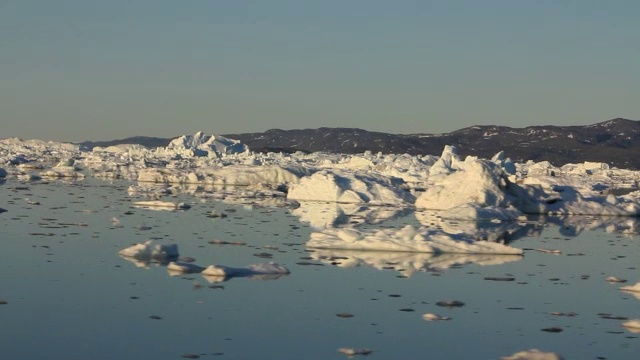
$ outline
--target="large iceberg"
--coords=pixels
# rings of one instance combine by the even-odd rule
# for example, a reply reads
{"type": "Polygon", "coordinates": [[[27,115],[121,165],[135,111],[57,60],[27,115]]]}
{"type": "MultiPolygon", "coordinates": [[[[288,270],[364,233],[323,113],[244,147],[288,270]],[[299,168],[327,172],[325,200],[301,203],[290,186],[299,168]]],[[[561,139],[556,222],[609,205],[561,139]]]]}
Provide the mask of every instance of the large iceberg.
{"type": "Polygon", "coordinates": [[[344,203],[366,203],[378,205],[405,205],[413,203],[414,197],[411,193],[405,190],[404,181],[397,178],[391,178],[378,175],[332,170],[322,170],[311,175],[300,179],[299,183],[291,185],[287,196],[289,200],[309,201],[320,201],[344,203]]]}
{"type": "Polygon", "coordinates": [[[231,154],[244,153],[249,151],[248,147],[237,140],[229,139],[219,135],[207,135],[200,131],[193,135],[183,135],[171,141],[167,147],[157,149],[157,154],[163,154],[178,155],[182,157],[190,157],[199,156],[220,158],[224,155],[231,154]]]}

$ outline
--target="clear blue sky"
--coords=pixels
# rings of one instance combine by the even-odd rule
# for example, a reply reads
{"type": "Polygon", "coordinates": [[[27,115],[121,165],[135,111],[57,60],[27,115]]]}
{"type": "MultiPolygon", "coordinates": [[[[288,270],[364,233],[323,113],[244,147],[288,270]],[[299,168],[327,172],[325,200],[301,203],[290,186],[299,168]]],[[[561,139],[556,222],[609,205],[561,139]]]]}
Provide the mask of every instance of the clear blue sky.
{"type": "Polygon", "coordinates": [[[263,131],[272,128],[360,127],[368,130],[398,133],[439,133],[477,124],[494,124],[518,127],[549,124],[582,126],[616,117],[640,119],[640,1],[564,0],[473,0],[461,1],[295,0],[233,1],[197,0],[0,0],[0,138],[12,136],[68,141],[111,139],[139,135],[170,137],[200,131],[217,134],[263,131]]]}

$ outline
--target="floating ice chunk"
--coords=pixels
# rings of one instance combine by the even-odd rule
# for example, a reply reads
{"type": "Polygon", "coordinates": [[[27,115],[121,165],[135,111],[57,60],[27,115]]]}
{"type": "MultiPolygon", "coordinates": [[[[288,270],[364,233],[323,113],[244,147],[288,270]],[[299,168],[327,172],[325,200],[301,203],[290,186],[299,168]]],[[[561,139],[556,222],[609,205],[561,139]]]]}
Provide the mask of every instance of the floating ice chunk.
{"type": "Polygon", "coordinates": [[[202,271],[203,275],[233,277],[241,277],[257,275],[283,275],[291,273],[286,267],[273,262],[266,263],[253,264],[243,268],[237,268],[218,265],[210,265],[202,271]]]}
{"type": "Polygon", "coordinates": [[[337,351],[350,357],[352,356],[359,355],[367,355],[371,354],[374,350],[366,349],[345,348],[339,348],[337,351]]]}
{"type": "Polygon", "coordinates": [[[622,326],[626,328],[631,332],[636,333],[640,333],[640,319],[633,319],[623,323],[622,326]]]}
{"type": "Polygon", "coordinates": [[[72,158],[67,158],[69,159],[64,159],[57,163],[59,164],[55,165],[56,168],[62,168],[73,167],[75,163],[75,160],[72,158]]]}
{"type": "Polygon", "coordinates": [[[287,199],[303,201],[320,201],[344,203],[365,203],[381,205],[386,204],[400,205],[413,203],[415,197],[403,189],[404,180],[394,178],[390,178],[378,175],[353,173],[337,170],[331,171],[323,170],[306,177],[301,178],[298,184],[292,184],[287,195],[287,199]]]}
{"type": "Polygon", "coordinates": [[[40,177],[61,178],[71,178],[82,179],[86,176],[79,172],[73,167],[55,167],[55,168],[38,173],[40,177]]]}
{"type": "Polygon", "coordinates": [[[199,273],[203,271],[205,268],[191,263],[181,262],[175,262],[171,261],[167,266],[167,270],[172,274],[184,274],[199,273]]]}
{"type": "Polygon", "coordinates": [[[451,320],[451,318],[449,317],[444,317],[440,315],[432,313],[426,313],[422,316],[424,320],[429,321],[436,321],[447,320],[451,320]]]}
{"type": "Polygon", "coordinates": [[[179,203],[167,202],[156,200],[151,200],[147,201],[138,201],[133,203],[133,206],[137,207],[146,208],[157,210],[185,210],[191,207],[189,204],[183,203],[179,203]]]}
{"type": "Polygon", "coordinates": [[[193,135],[184,135],[172,140],[166,148],[159,148],[156,150],[159,155],[179,155],[182,157],[221,157],[230,154],[244,153],[249,151],[248,147],[237,140],[230,139],[219,135],[207,135],[200,131],[193,135]]]}
{"type": "Polygon", "coordinates": [[[165,183],[220,185],[240,185],[244,186],[260,184],[267,184],[275,186],[283,184],[298,183],[299,177],[306,172],[298,168],[286,168],[276,165],[249,166],[245,165],[230,165],[222,167],[200,167],[196,169],[147,168],[139,170],[138,181],[142,182],[165,183]]]}
{"type": "Polygon", "coordinates": [[[620,288],[620,290],[632,292],[640,292],[640,282],[639,282],[634,285],[630,286],[625,286],[620,288]]]}
{"type": "Polygon", "coordinates": [[[506,207],[512,203],[505,191],[509,182],[502,170],[494,163],[484,160],[464,161],[458,170],[442,178],[442,180],[429,187],[424,193],[419,196],[415,203],[416,207],[421,208],[443,210],[454,208],[463,205],[474,204],[480,207],[492,206],[499,207],[506,207]]]}
{"type": "Polygon", "coordinates": [[[439,159],[430,167],[429,172],[429,177],[434,177],[442,175],[447,175],[452,172],[460,169],[460,163],[462,162],[457,152],[456,146],[446,145],[439,159]]]}
{"type": "Polygon", "coordinates": [[[565,359],[560,355],[555,353],[549,352],[544,352],[537,349],[532,349],[530,350],[522,351],[509,356],[502,357],[501,360],[560,360],[565,359]]]}
{"type": "Polygon", "coordinates": [[[118,254],[124,257],[128,257],[144,261],[152,261],[152,260],[160,262],[168,261],[175,259],[179,256],[177,244],[153,244],[153,240],[149,240],[143,243],[139,243],[121,250],[118,254]]]}
{"type": "MultiPolygon", "coordinates": [[[[567,182],[563,185],[555,185],[551,182],[543,186],[519,185],[512,183],[501,168],[494,163],[486,160],[468,159],[463,162],[457,163],[457,169],[441,174],[441,178],[417,198],[415,205],[419,208],[445,210],[464,205],[475,205],[479,207],[485,207],[490,206],[502,208],[513,206],[524,213],[533,214],[540,214],[563,215],[567,214],[586,215],[634,216],[640,215],[640,201],[631,197],[610,195],[606,196],[585,196],[580,188],[586,188],[591,192],[591,182],[588,187],[579,182],[567,182]],[[548,190],[552,193],[547,193],[544,189],[548,190]],[[583,185],[572,185],[575,183],[583,185]]],[[[554,176],[546,179],[556,179],[554,176]]]]}
{"type": "Polygon", "coordinates": [[[455,234],[448,234],[439,230],[423,228],[416,229],[409,224],[400,230],[386,229],[371,231],[361,231],[353,229],[326,229],[322,231],[312,233],[310,239],[306,245],[311,248],[330,249],[414,252],[437,253],[496,254],[510,254],[515,255],[522,254],[524,250],[497,243],[482,241],[476,241],[468,236],[455,234]]]}

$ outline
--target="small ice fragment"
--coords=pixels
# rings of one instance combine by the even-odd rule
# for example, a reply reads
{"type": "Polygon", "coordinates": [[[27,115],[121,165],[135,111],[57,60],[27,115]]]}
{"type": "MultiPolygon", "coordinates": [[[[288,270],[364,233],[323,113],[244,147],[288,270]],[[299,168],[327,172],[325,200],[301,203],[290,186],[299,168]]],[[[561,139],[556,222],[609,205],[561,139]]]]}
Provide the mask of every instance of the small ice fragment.
{"type": "Polygon", "coordinates": [[[540,248],[535,250],[537,251],[550,254],[554,254],[558,255],[561,254],[561,250],[557,249],[546,249],[540,248]]]}
{"type": "Polygon", "coordinates": [[[555,353],[549,352],[543,352],[537,349],[529,349],[531,350],[521,351],[509,356],[502,357],[501,360],[563,360],[564,358],[560,355],[555,353]]]}
{"type": "Polygon", "coordinates": [[[271,262],[265,263],[253,264],[243,268],[236,268],[219,265],[211,265],[202,271],[202,275],[215,276],[241,276],[264,275],[282,275],[289,274],[289,270],[284,266],[271,262]]]}
{"type": "Polygon", "coordinates": [[[608,277],[607,276],[606,281],[607,281],[611,283],[623,283],[627,281],[627,280],[622,279],[612,276],[608,277]]]}
{"type": "Polygon", "coordinates": [[[374,351],[369,349],[364,349],[344,348],[339,348],[337,351],[344,354],[348,356],[363,355],[368,355],[370,354],[374,351]]]}
{"type": "Polygon", "coordinates": [[[449,320],[452,318],[448,317],[444,317],[437,314],[431,313],[426,313],[422,316],[424,320],[428,321],[432,321],[449,320]]]}
{"type": "Polygon", "coordinates": [[[140,260],[159,260],[159,261],[171,259],[179,257],[177,244],[169,244],[165,245],[159,244],[153,245],[153,240],[149,240],[143,243],[139,243],[124,249],[119,252],[119,255],[126,257],[134,258],[140,260]]]}
{"type": "Polygon", "coordinates": [[[182,262],[170,262],[167,266],[167,271],[178,274],[201,273],[204,269],[204,268],[194,264],[182,262]]]}
{"type": "Polygon", "coordinates": [[[640,333],[640,319],[632,319],[634,320],[630,320],[623,323],[622,326],[626,328],[630,331],[634,333],[640,333]]]}
{"type": "Polygon", "coordinates": [[[634,285],[630,286],[625,286],[620,288],[620,290],[628,291],[633,292],[640,292],[640,282],[639,282],[634,285]]]}

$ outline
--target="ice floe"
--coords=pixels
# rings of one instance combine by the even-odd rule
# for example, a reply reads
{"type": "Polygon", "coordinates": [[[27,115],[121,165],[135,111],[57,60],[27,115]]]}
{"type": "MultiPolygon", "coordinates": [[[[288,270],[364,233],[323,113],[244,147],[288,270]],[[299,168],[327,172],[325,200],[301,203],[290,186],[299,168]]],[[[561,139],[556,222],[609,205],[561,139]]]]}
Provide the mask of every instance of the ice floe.
{"type": "Polygon", "coordinates": [[[536,349],[531,349],[529,350],[521,351],[509,356],[502,357],[501,360],[560,360],[565,359],[561,355],[551,352],[546,352],[536,349]]]}
{"type": "Polygon", "coordinates": [[[624,327],[628,330],[633,333],[640,333],[640,319],[633,319],[625,322],[621,325],[624,327]]]}
{"type": "Polygon", "coordinates": [[[248,152],[248,147],[237,140],[233,140],[219,135],[207,135],[200,131],[193,135],[184,135],[172,140],[166,148],[157,148],[157,153],[160,155],[168,154],[170,156],[192,157],[196,156],[215,157],[219,158],[227,154],[235,154],[248,152]]]}
{"type": "Polygon", "coordinates": [[[639,282],[634,285],[628,286],[624,286],[619,289],[621,290],[631,292],[633,292],[640,293],[640,282],[639,282]]]}
{"type": "Polygon", "coordinates": [[[225,281],[231,278],[238,277],[246,277],[258,280],[272,280],[281,277],[290,273],[289,269],[282,265],[272,262],[265,263],[258,263],[239,268],[219,265],[211,265],[202,270],[201,274],[211,283],[225,281]]]}
{"type": "Polygon", "coordinates": [[[143,243],[138,243],[119,251],[119,255],[141,261],[145,262],[149,262],[153,261],[158,262],[168,262],[178,258],[179,256],[177,244],[156,244],[153,240],[149,240],[143,243]]]}
{"type": "Polygon", "coordinates": [[[191,263],[172,261],[167,265],[167,269],[171,275],[176,275],[196,273],[201,273],[205,268],[191,263]]]}
{"type": "Polygon", "coordinates": [[[403,187],[404,181],[400,179],[366,174],[323,170],[306,177],[301,178],[299,182],[290,186],[287,198],[291,200],[320,201],[343,203],[366,203],[380,205],[401,205],[413,202],[413,196],[403,187]]]}

